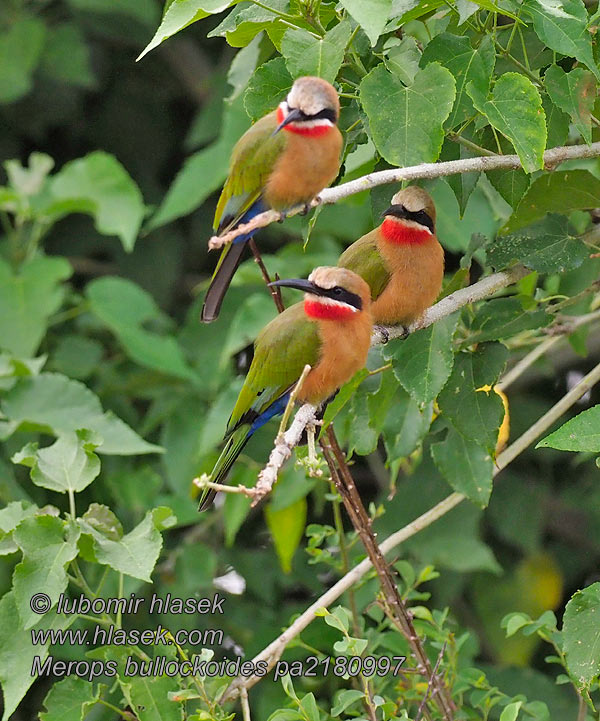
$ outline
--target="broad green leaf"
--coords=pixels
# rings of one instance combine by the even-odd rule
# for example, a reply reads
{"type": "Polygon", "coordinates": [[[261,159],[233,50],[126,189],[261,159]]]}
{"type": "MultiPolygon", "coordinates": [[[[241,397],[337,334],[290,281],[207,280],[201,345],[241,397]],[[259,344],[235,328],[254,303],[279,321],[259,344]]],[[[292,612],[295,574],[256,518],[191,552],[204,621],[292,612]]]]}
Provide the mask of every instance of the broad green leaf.
{"type": "Polygon", "coordinates": [[[331,716],[338,716],[350,706],[360,699],[364,698],[364,692],[354,689],[349,690],[343,690],[338,693],[336,697],[336,702],[331,711],[331,716]]]}
{"type": "Polygon", "coordinates": [[[23,554],[23,559],[15,568],[13,574],[13,589],[15,601],[24,629],[30,628],[39,622],[41,616],[32,610],[30,603],[33,595],[42,591],[51,598],[51,609],[58,601],[59,595],[65,591],[68,583],[66,565],[76,557],[79,531],[72,523],[67,523],[57,517],[48,515],[39,515],[23,520],[12,536],[23,554]]]}
{"type": "Polygon", "coordinates": [[[509,170],[511,169],[498,169],[500,170],[486,171],[486,175],[492,185],[504,199],[514,210],[517,207],[530,185],[530,177],[521,169],[509,170]]]}
{"type": "Polygon", "coordinates": [[[542,98],[542,104],[546,118],[547,134],[547,148],[558,147],[564,145],[568,137],[570,125],[570,117],[558,107],[550,98],[546,92],[542,98]]]}
{"type": "Polygon", "coordinates": [[[40,60],[44,45],[46,30],[45,25],[41,18],[29,17],[23,17],[5,25],[6,29],[0,34],[0,103],[12,103],[19,99],[30,91],[32,86],[32,76],[40,60]]]}
{"type": "Polygon", "coordinates": [[[0,510],[0,556],[7,555],[18,551],[18,547],[15,542],[13,536],[14,529],[25,519],[35,514],[38,510],[35,505],[29,505],[22,501],[17,501],[9,503],[5,508],[0,510]]]}
{"type": "Polygon", "coordinates": [[[480,94],[487,95],[495,62],[495,50],[490,36],[486,37],[477,49],[473,48],[468,37],[445,32],[435,36],[425,47],[420,63],[423,67],[432,62],[438,62],[452,73],[456,82],[456,96],[453,108],[444,126],[451,129],[462,123],[474,114],[473,104],[466,91],[467,86],[472,82],[480,94]]]}
{"type": "Polygon", "coordinates": [[[591,124],[591,117],[596,97],[596,82],[592,73],[581,68],[574,68],[567,74],[559,65],[553,65],[545,71],[544,85],[553,103],[570,116],[575,126],[589,145],[592,141],[591,124]]]}
{"type": "MultiPolygon", "coordinates": [[[[119,685],[129,707],[135,710],[136,721],[183,721],[183,705],[174,702],[169,698],[169,694],[177,692],[181,687],[182,680],[178,675],[144,675],[135,672],[132,662],[140,665],[141,659],[139,652],[135,653],[134,648],[112,645],[101,647],[99,656],[106,661],[115,661],[117,666],[117,677],[119,685]],[[126,674],[128,659],[131,659],[128,673],[126,674]]],[[[169,661],[175,659],[176,651],[175,647],[162,645],[143,649],[152,657],[157,658],[162,655],[169,661]]]]}
{"type": "Polygon", "coordinates": [[[102,439],[98,437],[95,433],[84,430],[79,430],[62,435],[50,446],[38,450],[38,443],[30,443],[12,458],[13,462],[22,464],[31,467],[31,479],[35,485],[62,493],[73,492],[80,492],[90,484],[100,473],[100,461],[94,451],[102,443],[102,439]]]}
{"type": "Polygon", "coordinates": [[[295,503],[300,499],[306,497],[314,487],[318,481],[314,478],[310,478],[303,467],[290,464],[284,466],[279,476],[270,498],[269,508],[273,511],[281,510],[295,503]]]}
{"type": "MultiPolygon", "coordinates": [[[[24,629],[17,608],[14,592],[7,592],[0,600],[0,679],[4,702],[2,721],[9,721],[22,698],[35,680],[31,673],[34,657],[38,656],[42,664],[48,656],[49,642],[33,644],[31,635],[33,631],[24,629]]],[[[43,616],[37,616],[38,625],[35,631],[42,632],[46,629],[64,629],[71,625],[75,619],[74,615],[57,614],[52,610],[43,616]]]]}
{"type": "Polygon", "coordinates": [[[597,582],[575,593],[567,604],[563,618],[563,628],[564,648],[568,670],[578,681],[580,686],[589,688],[590,682],[600,674],[600,626],[598,619],[600,612],[600,583],[597,582]]]}
{"type": "Polygon", "coordinates": [[[455,94],[455,82],[451,72],[437,63],[431,63],[417,73],[411,86],[405,87],[396,76],[387,71],[383,64],[378,65],[362,81],[360,87],[361,102],[368,117],[374,143],[383,158],[393,165],[407,166],[424,162],[433,162],[438,158],[443,142],[443,124],[451,112],[455,94]]]}
{"type": "Polygon", "coordinates": [[[412,85],[415,76],[419,69],[419,64],[421,57],[421,53],[417,45],[415,38],[406,34],[401,40],[395,37],[390,38],[385,45],[385,52],[384,61],[388,70],[393,73],[406,85],[412,85]]]}
{"type": "Polygon", "coordinates": [[[51,194],[55,201],[82,202],[80,210],[93,216],[98,232],[107,235],[118,235],[126,251],[132,250],[145,213],[145,207],[140,190],[124,168],[115,157],[102,151],[95,151],[82,158],[68,162],[52,179],[50,188],[51,194]]]}
{"type": "Polygon", "coordinates": [[[567,451],[600,452],[600,405],[597,405],[585,410],[564,424],[555,431],[538,442],[536,448],[548,447],[567,451]]]}
{"type": "Polygon", "coordinates": [[[221,12],[234,3],[236,0],[173,0],[169,6],[154,36],[138,57],[138,61],[164,41],[189,25],[210,15],[221,12]]]}
{"type": "Polygon", "coordinates": [[[293,504],[279,510],[272,510],[270,503],[265,509],[265,514],[267,525],[271,534],[283,573],[290,573],[292,569],[292,559],[303,537],[306,523],[307,511],[307,503],[306,498],[301,498],[293,504]]]}
{"type": "Polygon", "coordinates": [[[72,270],[67,260],[61,257],[49,257],[38,255],[20,266],[18,271],[14,272],[4,260],[0,259],[0,348],[7,350],[17,356],[30,357],[35,354],[45,334],[49,317],[59,309],[64,297],[64,288],[60,283],[71,276],[72,270]]]}
{"type": "Polygon", "coordinates": [[[471,330],[473,334],[469,336],[469,343],[481,342],[509,338],[525,330],[546,327],[554,318],[543,310],[525,311],[517,298],[498,298],[487,301],[480,307],[472,323],[471,330]]]}
{"type": "Polygon", "coordinates": [[[411,334],[406,339],[394,341],[384,348],[383,354],[386,359],[392,362],[395,376],[417,403],[426,403],[433,400],[442,389],[451,373],[454,360],[452,341],[458,318],[456,313],[438,321],[429,327],[411,334]]]}
{"type": "Polygon", "coordinates": [[[233,103],[224,105],[223,128],[219,139],[208,147],[199,151],[188,158],[183,167],[178,173],[159,208],[148,224],[148,229],[152,230],[192,211],[202,204],[205,199],[222,185],[227,175],[231,151],[234,145],[248,128],[249,120],[243,106],[242,97],[238,97],[233,103]]]}
{"type": "Polygon", "coordinates": [[[92,312],[117,335],[128,356],[141,365],[170,375],[189,380],[194,380],[196,374],[186,361],[181,348],[175,338],[146,330],[144,325],[153,320],[163,320],[164,316],[151,295],[133,282],[123,278],[113,277],[105,277],[94,280],[86,286],[86,292],[92,312]]]}
{"type": "Polygon", "coordinates": [[[355,374],[352,379],[343,385],[332,401],[328,404],[323,417],[323,422],[320,434],[321,436],[325,430],[331,423],[337,415],[352,398],[356,390],[362,382],[369,374],[368,369],[363,369],[355,374]]]}
{"type": "Polygon", "coordinates": [[[494,392],[476,391],[483,386],[494,384],[505,365],[508,351],[501,343],[479,344],[477,350],[472,353],[464,352],[457,354],[451,376],[438,397],[438,401],[442,415],[466,438],[482,445],[491,453],[495,449],[498,432],[503,416],[503,406],[501,398],[494,392]]]}
{"type": "Polygon", "coordinates": [[[364,456],[371,454],[377,446],[378,438],[378,433],[370,424],[370,416],[367,393],[363,392],[358,392],[353,396],[350,414],[351,421],[349,425],[347,442],[350,455],[355,452],[364,456]]]}
{"type": "Polygon", "coordinates": [[[111,412],[103,412],[100,402],[97,396],[83,384],[58,374],[43,373],[36,377],[21,379],[5,397],[1,405],[1,409],[5,416],[17,428],[21,426],[28,429],[52,433],[57,436],[84,428],[97,432],[104,441],[98,453],[117,455],[130,455],[161,452],[161,447],[146,442],[126,424],[111,412]]]}
{"type": "MultiPolygon", "coordinates": [[[[507,235],[499,235],[493,244],[488,247],[487,256],[488,262],[497,270],[519,262],[531,269],[544,273],[549,272],[564,272],[580,266],[589,256],[590,251],[582,241],[573,236],[566,217],[552,214],[545,219],[507,235]]],[[[528,193],[519,207],[531,208],[534,201],[530,204],[526,199],[532,195],[539,198],[541,203],[545,205],[546,199],[537,193],[543,189],[539,187],[532,193],[528,193]]],[[[542,176],[539,180],[545,180],[550,176],[542,176]]],[[[584,173],[588,171],[572,171],[584,173]]]]}
{"type": "Polygon", "coordinates": [[[85,521],[108,539],[118,541],[123,537],[124,533],[121,523],[114,513],[107,506],[95,503],[92,503],[82,517],[85,521]]]}
{"type": "Polygon", "coordinates": [[[325,612],[324,619],[325,623],[330,626],[339,630],[343,633],[347,633],[349,629],[349,613],[343,606],[337,606],[330,612],[325,612]]]}
{"type": "Polygon", "coordinates": [[[374,46],[385,27],[392,9],[392,0],[340,0],[340,3],[362,28],[365,32],[370,41],[372,46],[374,46]]]}
{"type": "Polygon", "coordinates": [[[522,705],[523,705],[523,701],[518,701],[507,704],[501,713],[499,721],[516,721],[518,715],[522,705]]]}
{"type": "Polygon", "coordinates": [[[280,29],[284,32],[289,25],[283,25],[277,13],[289,13],[290,9],[289,0],[266,0],[259,5],[249,4],[243,4],[234,8],[222,22],[208,34],[208,38],[218,36],[225,37],[228,44],[234,47],[245,47],[255,38],[258,33],[264,30],[268,33],[275,28],[280,29]]]}
{"type": "Polygon", "coordinates": [[[55,683],[47,694],[43,702],[46,710],[39,714],[40,721],[82,721],[90,709],[99,699],[102,689],[101,685],[94,687],[93,683],[83,678],[76,676],[69,676],[55,683]]]}
{"type": "Polygon", "coordinates": [[[513,144],[525,170],[530,173],[543,167],[543,154],[546,147],[547,134],[544,110],[539,92],[528,78],[516,73],[506,73],[498,79],[493,88],[491,97],[487,98],[472,82],[467,86],[467,90],[477,110],[484,114],[492,125],[513,144]]]}
{"type": "Polygon", "coordinates": [[[502,232],[511,232],[519,228],[530,224],[543,217],[548,213],[562,213],[567,214],[574,210],[588,210],[596,207],[600,193],[600,180],[587,170],[579,169],[556,171],[544,174],[534,180],[516,209],[502,229],[502,232]],[[570,190],[565,193],[565,187],[570,190]]]}
{"type": "Polygon", "coordinates": [[[100,342],[82,335],[63,335],[58,342],[51,359],[52,369],[70,377],[82,380],[90,376],[99,366],[105,349],[100,342]]]}
{"type": "Polygon", "coordinates": [[[116,571],[151,583],[151,574],[158,559],[162,546],[162,537],[159,531],[163,522],[162,510],[158,508],[148,512],[143,520],[131,531],[116,541],[109,538],[97,528],[96,524],[92,524],[82,518],[78,522],[82,533],[91,537],[93,544],[93,551],[96,561],[101,564],[109,566],[116,571]]]}
{"type": "Polygon", "coordinates": [[[384,423],[383,434],[388,462],[392,462],[399,459],[407,457],[416,449],[429,428],[433,415],[433,403],[419,403],[403,389],[399,389],[393,398],[393,403],[384,423]]]}
{"type": "MultiPolygon", "coordinates": [[[[236,54],[231,64],[227,73],[227,82],[233,89],[227,99],[229,103],[238,98],[245,89],[256,69],[261,53],[261,43],[263,38],[263,34],[259,33],[252,39],[248,45],[240,49],[236,54]]],[[[211,126],[208,130],[212,130],[211,126]]]]}
{"type": "Polygon", "coordinates": [[[292,28],[288,29],[282,39],[281,50],[287,69],[293,78],[306,75],[322,77],[333,84],[343,61],[345,50],[351,35],[351,27],[349,22],[343,21],[335,26],[321,38],[303,29],[292,28]]]}
{"type": "Polygon", "coordinates": [[[449,427],[447,437],[442,441],[431,445],[431,452],[435,463],[438,469],[454,490],[463,494],[477,505],[484,508],[487,504],[492,490],[492,481],[494,465],[490,454],[479,443],[469,440],[452,428],[449,427]]]}
{"type": "Polygon", "coordinates": [[[532,16],[535,31],[539,37],[548,47],[557,52],[577,59],[585,65],[600,79],[600,72],[594,60],[592,49],[592,37],[587,28],[588,20],[588,14],[583,0],[526,0],[523,4],[524,9],[532,16]]]}
{"type": "Polygon", "coordinates": [[[293,83],[293,79],[287,69],[285,60],[280,56],[265,63],[259,67],[251,78],[244,96],[244,104],[246,111],[253,121],[258,119],[276,108],[279,102],[285,98],[293,83]]]}
{"type": "Polygon", "coordinates": [[[91,66],[89,49],[84,36],[76,24],[65,22],[50,29],[41,62],[41,69],[44,74],[58,81],[79,87],[88,88],[93,87],[95,80],[91,66]]]}
{"type": "Polygon", "coordinates": [[[319,710],[313,693],[308,693],[301,699],[299,707],[301,711],[307,720],[308,721],[320,721],[321,715],[319,710]]]}

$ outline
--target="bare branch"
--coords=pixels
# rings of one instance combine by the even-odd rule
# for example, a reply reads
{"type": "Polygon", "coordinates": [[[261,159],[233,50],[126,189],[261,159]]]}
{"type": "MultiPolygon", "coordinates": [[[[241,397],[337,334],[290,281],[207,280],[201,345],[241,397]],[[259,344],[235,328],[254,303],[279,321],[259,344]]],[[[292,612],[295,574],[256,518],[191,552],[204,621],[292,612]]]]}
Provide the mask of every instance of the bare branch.
{"type": "MultiPolygon", "coordinates": [[[[273,667],[288,643],[302,632],[316,618],[315,613],[318,609],[329,606],[373,568],[370,559],[364,559],[314,602],[279,636],[253,659],[255,666],[258,661],[266,661],[269,669],[273,667]]],[[[591,371],[524,434],[497,457],[494,477],[507,466],[545,431],[570,407],[594,385],[600,381],[600,363],[591,371]]],[[[433,507],[413,521],[391,535],[380,544],[381,553],[386,554],[406,540],[430,525],[465,500],[465,496],[459,493],[452,493],[433,507]]],[[[241,688],[250,688],[264,677],[255,675],[247,678],[236,677],[223,696],[223,700],[231,699],[239,694],[241,688]]]]}
{"type": "MultiPolygon", "coordinates": [[[[357,193],[385,184],[422,179],[430,179],[458,174],[498,169],[516,169],[522,167],[518,155],[495,155],[469,158],[437,163],[428,163],[402,168],[395,168],[374,172],[336,187],[324,189],[310,204],[310,208],[324,204],[331,204],[357,193]]],[[[271,224],[280,220],[282,216],[278,211],[269,210],[255,216],[252,220],[221,236],[214,236],[209,241],[209,250],[219,248],[243,234],[271,224]]],[[[589,145],[561,146],[547,150],[544,154],[544,163],[546,167],[553,167],[567,159],[595,157],[600,156],[600,141],[589,145]]],[[[306,205],[300,205],[287,211],[286,216],[292,216],[304,211],[306,205]]]]}

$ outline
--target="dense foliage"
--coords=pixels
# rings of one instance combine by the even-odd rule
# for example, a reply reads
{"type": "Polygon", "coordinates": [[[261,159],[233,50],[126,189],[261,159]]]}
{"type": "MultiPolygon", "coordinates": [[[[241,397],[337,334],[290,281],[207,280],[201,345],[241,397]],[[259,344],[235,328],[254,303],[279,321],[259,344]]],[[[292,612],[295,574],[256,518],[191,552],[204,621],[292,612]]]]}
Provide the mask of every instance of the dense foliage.
{"type": "MultiPolygon", "coordinates": [[[[299,74],[321,75],[340,90],[344,154],[338,183],[389,167],[517,152],[523,169],[460,173],[422,182],[437,202],[437,233],[446,251],[445,294],[520,262],[531,271],[519,282],[416,333],[371,350],[368,372],[344,389],[329,411],[380,540],[407,524],[455,490],[467,499],[397,548],[391,558],[422,643],[457,705],[455,719],[597,719],[600,660],[600,498],[597,459],[600,447],[598,392],[592,388],[562,416],[493,480],[504,404],[490,388],[523,356],[533,360],[509,384],[510,442],[521,436],[598,362],[599,256],[593,209],[600,205],[600,149],[552,168],[543,164],[546,148],[592,144],[600,122],[596,4],[575,0],[340,0],[245,0],[168,0],[163,10],[156,0],[5,0],[0,8],[0,156],[5,160],[0,199],[0,675],[4,702],[3,720],[85,721],[193,721],[241,718],[240,706],[219,703],[227,678],[124,675],[125,658],[251,659],[365,554],[334,489],[307,466],[305,448],[286,466],[272,495],[257,509],[241,494],[231,494],[211,513],[198,516],[192,479],[211,469],[248,361],[247,346],[276,311],[252,259],[241,265],[217,323],[201,327],[198,310],[214,260],[205,248],[232,146],[247,127],[281,100],[299,74]],[[220,644],[209,632],[200,644],[53,643],[34,634],[45,629],[150,629],[159,625],[170,630],[224,631],[220,644]],[[145,597],[139,612],[58,613],[59,594],[74,598],[145,597]],[[148,613],[152,594],[182,598],[225,597],[223,614],[148,613]],[[43,664],[49,654],[53,661],[86,661],[88,666],[31,676],[35,656],[43,664]],[[30,605],[35,592],[49,595],[52,609],[40,616],[30,605]],[[94,678],[95,660],[116,673],[94,678]]],[[[415,719],[430,688],[409,662],[395,676],[384,659],[408,654],[408,645],[381,609],[377,577],[371,572],[287,645],[283,660],[319,658],[317,675],[268,676],[249,691],[253,719],[327,721],[332,718],[415,719]],[[362,674],[355,675],[347,661],[362,656],[362,674]]],[[[373,227],[397,186],[384,185],[264,229],[257,237],[267,268],[281,277],[305,276],[317,265],[334,264],[343,248],[373,227]]],[[[231,473],[232,484],[254,485],[278,429],[272,422],[249,445],[231,473]]],[[[436,704],[427,704],[425,718],[441,718],[436,704]]]]}

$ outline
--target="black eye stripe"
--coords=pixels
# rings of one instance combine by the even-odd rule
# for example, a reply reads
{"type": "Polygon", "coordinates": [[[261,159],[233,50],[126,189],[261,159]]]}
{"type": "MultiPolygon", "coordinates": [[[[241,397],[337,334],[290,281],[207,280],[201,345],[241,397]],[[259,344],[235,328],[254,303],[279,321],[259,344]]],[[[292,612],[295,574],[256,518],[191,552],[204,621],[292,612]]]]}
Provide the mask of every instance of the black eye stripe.
{"type": "Polygon", "coordinates": [[[414,211],[410,211],[402,205],[393,205],[386,211],[386,215],[390,215],[402,219],[411,220],[420,224],[429,229],[431,233],[434,233],[434,224],[432,219],[424,210],[414,211]]]}
{"type": "MultiPolygon", "coordinates": [[[[335,124],[337,120],[336,112],[332,109],[324,109],[313,115],[309,115],[299,110],[301,117],[297,122],[305,122],[322,119],[326,119],[335,124]]],[[[293,110],[295,109],[288,105],[288,110],[293,110]]]]}
{"type": "Polygon", "coordinates": [[[355,294],[340,287],[337,286],[329,290],[325,290],[322,294],[337,301],[340,301],[352,306],[358,310],[362,310],[362,301],[359,295],[355,294]]]}

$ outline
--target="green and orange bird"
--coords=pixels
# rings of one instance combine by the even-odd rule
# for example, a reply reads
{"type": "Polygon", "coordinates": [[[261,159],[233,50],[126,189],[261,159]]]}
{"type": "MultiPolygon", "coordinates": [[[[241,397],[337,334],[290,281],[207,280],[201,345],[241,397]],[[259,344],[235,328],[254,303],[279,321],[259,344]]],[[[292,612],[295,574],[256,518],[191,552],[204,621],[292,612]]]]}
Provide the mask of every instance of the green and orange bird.
{"type": "MultiPolygon", "coordinates": [[[[295,205],[309,203],[320,191],[334,180],[339,170],[342,136],[336,125],[340,108],[337,92],[331,84],[320,77],[299,77],[294,83],[286,99],[273,111],[256,122],[239,140],[233,149],[228,176],[217,205],[213,227],[219,234],[230,230],[269,208],[284,212],[295,205]]],[[[218,316],[222,301],[233,276],[240,262],[246,245],[253,233],[237,237],[223,249],[204,300],[201,316],[203,322],[213,322],[218,316]]]]}
{"type": "Polygon", "coordinates": [[[437,298],[441,289],[444,271],[444,252],[435,234],[436,211],[433,200],[425,190],[416,186],[409,186],[394,195],[390,207],[385,210],[382,224],[356,241],[343,252],[338,261],[338,266],[352,270],[363,278],[370,286],[372,303],[371,310],[374,323],[380,325],[407,325],[418,318],[437,298]]]}
{"type": "MultiPolygon", "coordinates": [[[[292,391],[307,364],[312,367],[301,386],[297,400],[317,405],[326,400],[365,365],[371,338],[370,290],[366,282],[356,274],[346,269],[333,267],[321,267],[314,270],[307,280],[296,279],[275,281],[272,285],[296,288],[305,292],[304,301],[292,305],[267,324],[255,341],[253,360],[228,423],[224,447],[210,475],[210,481],[221,484],[232,466],[253,433],[270,419],[284,411],[292,391]]],[[[199,511],[210,507],[216,490],[207,488],[201,493],[199,511]]]]}

